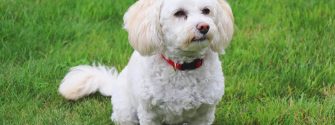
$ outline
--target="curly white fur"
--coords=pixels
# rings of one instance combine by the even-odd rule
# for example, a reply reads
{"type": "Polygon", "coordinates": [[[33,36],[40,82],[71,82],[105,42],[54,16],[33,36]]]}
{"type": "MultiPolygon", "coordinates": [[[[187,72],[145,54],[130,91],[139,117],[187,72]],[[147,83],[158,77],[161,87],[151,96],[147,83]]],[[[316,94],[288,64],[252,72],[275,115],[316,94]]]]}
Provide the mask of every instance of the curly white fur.
{"type": "Polygon", "coordinates": [[[129,34],[129,42],[136,51],[132,55],[128,64],[119,75],[114,68],[110,69],[100,66],[79,66],[72,68],[70,72],[66,75],[59,88],[59,92],[66,98],[72,100],[76,100],[84,96],[92,93],[98,91],[107,96],[112,96],[113,111],[112,120],[118,124],[123,125],[134,125],[138,124],[145,125],[178,124],[201,125],[209,125],[214,121],[215,107],[221,99],[224,93],[224,79],[218,54],[223,52],[228,45],[233,35],[233,17],[231,9],[225,0],[139,0],[129,8],[124,17],[124,25],[129,34]],[[193,70],[182,71],[173,69],[160,55],[165,55],[166,57],[179,63],[190,62],[197,58],[201,58],[205,61],[201,67],[193,70]],[[208,32],[204,34],[196,27],[201,23],[209,26],[208,32]]]}

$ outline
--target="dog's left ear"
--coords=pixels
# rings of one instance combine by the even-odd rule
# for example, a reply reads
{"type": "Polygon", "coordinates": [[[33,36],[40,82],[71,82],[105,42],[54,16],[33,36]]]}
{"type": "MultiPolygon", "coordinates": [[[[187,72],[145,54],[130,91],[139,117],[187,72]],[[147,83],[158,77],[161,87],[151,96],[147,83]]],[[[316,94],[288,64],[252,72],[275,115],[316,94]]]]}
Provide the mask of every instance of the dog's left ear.
{"type": "Polygon", "coordinates": [[[156,53],[159,49],[162,43],[162,37],[161,28],[159,22],[160,9],[162,2],[162,0],[139,0],[130,7],[124,16],[124,27],[128,32],[128,38],[132,47],[142,55],[152,55],[156,53]]]}
{"type": "Polygon", "coordinates": [[[231,40],[233,35],[234,29],[233,24],[234,26],[234,19],[232,11],[229,5],[226,1],[227,0],[217,0],[218,2],[216,9],[217,8],[215,16],[215,22],[218,28],[218,32],[220,33],[219,37],[213,39],[211,46],[211,49],[216,52],[223,54],[224,53],[224,49],[228,46],[231,40]]]}

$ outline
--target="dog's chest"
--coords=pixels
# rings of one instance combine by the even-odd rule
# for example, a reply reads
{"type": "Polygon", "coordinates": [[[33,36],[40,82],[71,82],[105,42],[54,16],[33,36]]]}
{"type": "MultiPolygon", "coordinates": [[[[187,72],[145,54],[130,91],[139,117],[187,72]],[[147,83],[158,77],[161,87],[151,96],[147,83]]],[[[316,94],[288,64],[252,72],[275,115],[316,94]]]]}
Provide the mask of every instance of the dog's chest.
{"type": "Polygon", "coordinates": [[[221,98],[223,90],[223,83],[217,78],[211,76],[203,72],[192,72],[164,71],[166,72],[161,72],[151,75],[149,80],[151,84],[145,87],[148,89],[149,95],[148,101],[151,102],[151,107],[155,108],[156,111],[163,116],[166,121],[183,121],[196,115],[198,110],[204,105],[215,105],[221,98]]]}

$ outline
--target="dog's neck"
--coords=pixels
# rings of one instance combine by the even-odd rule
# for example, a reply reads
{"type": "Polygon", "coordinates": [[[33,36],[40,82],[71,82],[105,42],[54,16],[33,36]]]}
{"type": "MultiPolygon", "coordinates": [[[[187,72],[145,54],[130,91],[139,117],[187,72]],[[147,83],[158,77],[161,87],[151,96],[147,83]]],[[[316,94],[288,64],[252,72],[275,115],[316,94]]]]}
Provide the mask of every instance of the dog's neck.
{"type": "Polygon", "coordinates": [[[167,49],[161,53],[163,55],[169,59],[173,60],[176,63],[180,63],[180,64],[184,63],[188,63],[192,62],[197,59],[204,59],[204,58],[208,52],[209,51],[211,51],[207,48],[204,49],[200,51],[189,51],[175,50],[177,49],[171,50],[167,50],[167,49]]]}

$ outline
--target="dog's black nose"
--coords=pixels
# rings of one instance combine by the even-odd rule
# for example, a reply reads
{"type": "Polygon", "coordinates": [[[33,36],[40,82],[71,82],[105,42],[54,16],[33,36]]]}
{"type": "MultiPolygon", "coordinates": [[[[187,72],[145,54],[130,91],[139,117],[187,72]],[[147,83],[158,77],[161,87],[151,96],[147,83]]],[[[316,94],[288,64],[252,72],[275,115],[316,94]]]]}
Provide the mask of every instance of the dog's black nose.
{"type": "Polygon", "coordinates": [[[201,34],[205,35],[209,30],[210,26],[206,23],[200,23],[198,24],[197,24],[196,28],[198,29],[201,34]]]}

